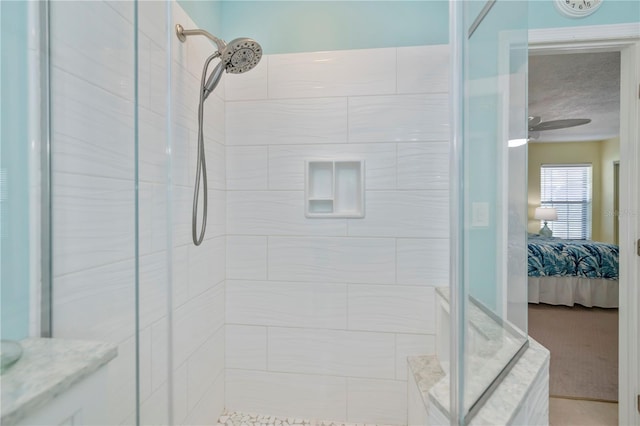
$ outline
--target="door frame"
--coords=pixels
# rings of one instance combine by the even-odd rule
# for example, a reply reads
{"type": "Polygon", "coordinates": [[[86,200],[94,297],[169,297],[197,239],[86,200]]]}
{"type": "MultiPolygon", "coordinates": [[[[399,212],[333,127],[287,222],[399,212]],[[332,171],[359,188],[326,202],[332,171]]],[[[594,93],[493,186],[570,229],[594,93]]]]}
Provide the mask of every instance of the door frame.
{"type": "Polygon", "coordinates": [[[637,330],[640,324],[640,259],[636,254],[636,242],[640,235],[640,191],[637,184],[640,180],[640,104],[639,98],[640,80],[640,25],[636,23],[625,24],[603,25],[529,30],[529,52],[535,54],[554,54],[576,52],[620,51],[621,55],[620,120],[620,159],[620,191],[619,240],[620,246],[619,283],[619,383],[618,406],[619,424],[640,425],[640,416],[637,398],[640,393],[640,367],[637,360],[640,359],[640,341],[637,330]]]}

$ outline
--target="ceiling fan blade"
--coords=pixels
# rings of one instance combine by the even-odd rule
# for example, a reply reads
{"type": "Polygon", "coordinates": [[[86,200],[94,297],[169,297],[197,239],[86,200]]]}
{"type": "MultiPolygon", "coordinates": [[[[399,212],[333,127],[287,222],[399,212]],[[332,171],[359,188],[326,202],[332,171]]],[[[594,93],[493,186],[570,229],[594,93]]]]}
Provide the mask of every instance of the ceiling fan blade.
{"type": "Polygon", "coordinates": [[[529,130],[536,131],[540,131],[561,129],[578,126],[590,123],[592,119],[562,119],[560,120],[555,120],[542,122],[538,124],[533,126],[529,126],[529,130]]]}
{"type": "Polygon", "coordinates": [[[541,117],[539,116],[529,116],[528,119],[528,125],[530,129],[533,126],[535,126],[541,122],[541,117]]]}

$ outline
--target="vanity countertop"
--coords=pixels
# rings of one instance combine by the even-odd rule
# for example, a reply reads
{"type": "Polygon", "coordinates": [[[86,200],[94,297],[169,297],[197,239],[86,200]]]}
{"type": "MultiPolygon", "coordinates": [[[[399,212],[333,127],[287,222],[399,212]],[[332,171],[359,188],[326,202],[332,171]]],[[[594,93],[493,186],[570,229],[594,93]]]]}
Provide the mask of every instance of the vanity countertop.
{"type": "Polygon", "coordinates": [[[115,358],[117,354],[117,349],[115,345],[102,342],[59,339],[37,338],[28,338],[20,342],[23,352],[22,357],[0,377],[1,395],[1,414],[0,423],[4,426],[14,425],[27,415],[45,405],[59,395],[115,358]]]}

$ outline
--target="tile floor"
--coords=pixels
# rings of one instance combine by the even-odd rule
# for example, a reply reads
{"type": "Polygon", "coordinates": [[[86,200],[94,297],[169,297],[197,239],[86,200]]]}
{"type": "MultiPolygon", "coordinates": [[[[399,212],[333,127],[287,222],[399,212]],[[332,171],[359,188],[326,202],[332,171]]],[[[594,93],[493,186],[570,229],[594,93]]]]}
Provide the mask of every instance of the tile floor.
{"type": "Polygon", "coordinates": [[[578,400],[550,397],[550,407],[549,422],[549,426],[614,426],[618,425],[618,403],[612,403],[582,400],[578,400]]]}
{"type": "Polygon", "coordinates": [[[227,413],[225,412],[218,420],[217,426],[378,426],[378,425],[359,423],[344,423],[328,421],[320,421],[297,418],[283,418],[264,415],[250,414],[235,412],[227,413]]]}
{"type": "MultiPolygon", "coordinates": [[[[550,401],[549,426],[618,426],[618,404],[602,402],[568,399],[551,397],[550,401]]],[[[262,415],[233,412],[229,413],[225,412],[218,420],[217,426],[379,426],[377,425],[358,423],[343,423],[327,421],[320,421],[297,418],[281,418],[273,416],[262,415]]]]}

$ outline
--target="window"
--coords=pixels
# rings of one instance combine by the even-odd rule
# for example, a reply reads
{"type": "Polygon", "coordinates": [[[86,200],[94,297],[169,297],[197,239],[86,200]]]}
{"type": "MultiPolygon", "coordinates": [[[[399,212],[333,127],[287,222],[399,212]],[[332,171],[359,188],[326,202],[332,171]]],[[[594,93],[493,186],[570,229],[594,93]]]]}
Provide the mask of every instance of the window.
{"type": "Polygon", "coordinates": [[[566,239],[591,239],[592,170],[591,164],[570,164],[568,165],[541,165],[541,207],[553,207],[557,209],[558,219],[547,224],[553,232],[553,236],[566,239]]]}

